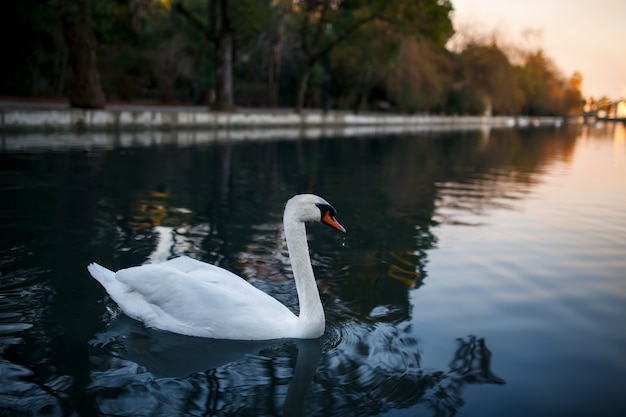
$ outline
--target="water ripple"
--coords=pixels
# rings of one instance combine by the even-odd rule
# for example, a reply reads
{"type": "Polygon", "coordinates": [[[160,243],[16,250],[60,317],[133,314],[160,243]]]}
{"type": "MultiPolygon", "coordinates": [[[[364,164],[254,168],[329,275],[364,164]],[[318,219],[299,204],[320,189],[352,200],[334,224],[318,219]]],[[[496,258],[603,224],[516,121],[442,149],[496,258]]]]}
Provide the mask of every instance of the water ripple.
{"type": "Polygon", "coordinates": [[[11,345],[23,343],[22,334],[26,331],[32,329],[35,323],[40,322],[46,313],[47,301],[51,294],[50,289],[45,285],[42,276],[48,271],[38,268],[31,268],[26,270],[22,270],[4,274],[0,283],[0,354],[11,345]]]}
{"type": "Polygon", "coordinates": [[[39,383],[32,379],[34,373],[25,367],[0,358],[0,415],[33,415],[62,416],[67,415],[67,409],[66,398],[72,384],[72,377],[60,375],[45,383],[39,383]]]}

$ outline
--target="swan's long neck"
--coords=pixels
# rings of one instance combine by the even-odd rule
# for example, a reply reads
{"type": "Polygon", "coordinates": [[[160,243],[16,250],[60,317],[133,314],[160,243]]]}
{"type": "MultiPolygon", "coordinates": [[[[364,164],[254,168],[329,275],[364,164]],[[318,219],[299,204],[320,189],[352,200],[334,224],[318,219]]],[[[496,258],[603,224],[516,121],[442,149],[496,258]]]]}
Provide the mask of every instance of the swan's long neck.
{"type": "Polygon", "coordinates": [[[302,222],[292,218],[286,214],[284,221],[284,227],[287,244],[299,301],[300,312],[299,319],[302,330],[307,333],[304,337],[319,337],[324,333],[325,317],[323,308],[314,275],[311,263],[306,235],[305,224],[302,222]]]}

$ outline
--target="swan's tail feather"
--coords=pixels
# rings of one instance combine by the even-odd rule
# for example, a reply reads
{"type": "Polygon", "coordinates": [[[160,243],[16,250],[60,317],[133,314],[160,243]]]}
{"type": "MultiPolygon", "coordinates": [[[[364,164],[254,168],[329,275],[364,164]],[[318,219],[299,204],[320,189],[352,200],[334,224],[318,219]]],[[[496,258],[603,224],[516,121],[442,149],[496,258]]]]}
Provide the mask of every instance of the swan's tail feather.
{"type": "Polygon", "coordinates": [[[92,277],[98,281],[102,286],[106,288],[115,281],[115,273],[108,269],[103,267],[96,263],[90,263],[87,268],[92,277]]]}

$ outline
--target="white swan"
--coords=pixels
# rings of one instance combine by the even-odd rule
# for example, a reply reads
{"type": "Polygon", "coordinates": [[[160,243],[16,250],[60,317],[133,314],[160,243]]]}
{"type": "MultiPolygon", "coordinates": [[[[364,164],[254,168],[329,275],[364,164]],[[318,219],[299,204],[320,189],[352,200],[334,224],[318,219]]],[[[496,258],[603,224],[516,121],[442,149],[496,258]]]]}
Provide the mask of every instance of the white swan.
{"type": "Polygon", "coordinates": [[[119,270],[115,273],[95,263],[88,265],[89,272],[106,290],[110,296],[129,317],[144,322],[147,326],[187,335],[223,339],[260,340],[283,338],[317,338],[323,334],[325,327],[325,317],[310,260],[304,221],[320,221],[345,233],[345,229],[336,221],[336,211],[329,203],[320,197],[310,194],[295,195],[286,204],[283,219],[285,234],[299,301],[300,315],[296,316],[283,304],[227,270],[183,256],[158,264],[151,264],[119,270]]]}

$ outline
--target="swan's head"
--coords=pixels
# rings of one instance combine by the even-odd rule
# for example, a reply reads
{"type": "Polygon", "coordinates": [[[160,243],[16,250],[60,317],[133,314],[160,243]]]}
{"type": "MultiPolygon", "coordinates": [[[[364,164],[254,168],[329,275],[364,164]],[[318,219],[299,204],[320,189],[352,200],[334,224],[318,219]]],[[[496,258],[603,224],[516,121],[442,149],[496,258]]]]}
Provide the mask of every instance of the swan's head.
{"type": "Polygon", "coordinates": [[[320,221],[344,233],[346,232],[345,228],[336,220],[336,210],[327,201],[320,197],[312,194],[301,194],[293,197],[287,202],[285,209],[285,219],[290,218],[294,220],[302,222],[311,221],[320,221]]]}

